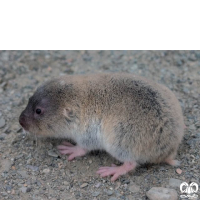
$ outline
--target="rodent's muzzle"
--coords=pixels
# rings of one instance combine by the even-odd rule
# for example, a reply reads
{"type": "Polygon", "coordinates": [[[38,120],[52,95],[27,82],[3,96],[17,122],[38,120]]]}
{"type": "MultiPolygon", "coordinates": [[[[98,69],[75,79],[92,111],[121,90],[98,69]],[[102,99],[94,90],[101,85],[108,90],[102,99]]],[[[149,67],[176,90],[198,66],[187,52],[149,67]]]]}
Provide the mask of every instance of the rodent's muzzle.
{"type": "Polygon", "coordinates": [[[27,121],[27,117],[24,112],[22,112],[19,118],[19,122],[22,127],[26,130],[28,130],[28,128],[29,126],[27,121]]]}

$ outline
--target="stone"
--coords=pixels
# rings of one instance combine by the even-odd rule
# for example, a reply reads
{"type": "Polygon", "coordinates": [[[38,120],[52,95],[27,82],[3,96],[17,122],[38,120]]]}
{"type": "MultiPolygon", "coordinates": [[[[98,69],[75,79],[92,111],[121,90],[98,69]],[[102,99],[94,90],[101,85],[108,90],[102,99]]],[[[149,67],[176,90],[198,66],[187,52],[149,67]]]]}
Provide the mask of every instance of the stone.
{"type": "Polygon", "coordinates": [[[101,186],[101,183],[99,182],[95,184],[95,187],[98,188],[101,186]]]}
{"type": "Polygon", "coordinates": [[[182,172],[183,171],[179,168],[177,168],[176,171],[178,174],[181,174],[182,172]]]}
{"type": "Polygon", "coordinates": [[[3,52],[1,56],[1,60],[2,60],[6,62],[10,61],[9,60],[9,53],[10,52],[7,51],[3,52]]]}
{"type": "Polygon", "coordinates": [[[86,183],[84,183],[79,187],[83,188],[89,185],[86,183]]]}
{"type": "Polygon", "coordinates": [[[49,150],[48,153],[48,155],[56,158],[58,157],[58,153],[57,155],[53,150],[49,150]]]}
{"type": "Polygon", "coordinates": [[[178,200],[178,195],[176,191],[177,190],[167,188],[159,187],[154,187],[152,188],[146,193],[147,197],[151,200],[178,200]]]}
{"type": "Polygon", "coordinates": [[[18,171],[16,172],[22,176],[22,178],[27,178],[28,176],[26,172],[27,171],[18,171]]]}
{"type": "Polygon", "coordinates": [[[46,174],[50,172],[50,170],[51,169],[47,168],[43,170],[43,173],[47,173],[46,174]]]}
{"type": "Polygon", "coordinates": [[[12,186],[8,185],[6,187],[6,191],[11,191],[12,190],[12,186]]]}
{"type": "Polygon", "coordinates": [[[11,130],[12,130],[16,132],[18,131],[20,127],[19,126],[18,124],[14,124],[11,126],[11,130]]]}
{"type": "Polygon", "coordinates": [[[31,190],[30,186],[29,188],[28,186],[26,192],[30,192],[31,190]]]}
{"type": "Polygon", "coordinates": [[[109,197],[110,196],[113,194],[113,191],[109,190],[107,190],[106,193],[109,197]]]}
{"type": "Polygon", "coordinates": [[[92,164],[92,160],[89,160],[89,164],[92,164]]]}
{"type": "Polygon", "coordinates": [[[69,185],[69,182],[68,181],[64,181],[63,184],[67,186],[69,185]]]}
{"type": "Polygon", "coordinates": [[[189,93],[190,90],[186,87],[183,87],[183,92],[185,93],[189,93]]]}
{"type": "Polygon", "coordinates": [[[13,196],[15,194],[15,190],[12,190],[11,193],[13,196]]]}
{"type": "Polygon", "coordinates": [[[113,197],[112,197],[107,200],[119,200],[117,198],[113,197]]]}
{"type": "Polygon", "coordinates": [[[2,160],[1,165],[1,170],[4,172],[8,172],[11,167],[12,163],[14,163],[10,160],[5,159],[7,160],[2,160]]]}
{"type": "Polygon", "coordinates": [[[130,195],[128,196],[127,197],[125,200],[136,200],[136,198],[130,195]]]}
{"type": "Polygon", "coordinates": [[[129,186],[129,191],[133,193],[136,193],[140,191],[140,187],[138,186],[134,183],[129,186]]]}
{"type": "Polygon", "coordinates": [[[2,192],[1,194],[4,198],[5,196],[6,198],[7,194],[6,192],[2,192]]]}
{"type": "Polygon", "coordinates": [[[11,130],[10,130],[8,126],[5,126],[2,132],[5,133],[10,133],[11,130]]]}
{"type": "Polygon", "coordinates": [[[93,197],[96,197],[101,193],[97,191],[93,193],[92,194],[93,197]]]}
{"type": "Polygon", "coordinates": [[[200,138],[200,133],[197,133],[195,136],[195,138],[200,138]]]}
{"type": "Polygon", "coordinates": [[[121,182],[116,182],[116,185],[115,190],[119,189],[120,185],[121,187],[121,182]]]}
{"type": "Polygon", "coordinates": [[[178,179],[170,178],[169,181],[169,186],[175,189],[178,188],[180,188],[180,186],[183,181],[182,181],[178,179]]]}
{"type": "Polygon", "coordinates": [[[73,200],[73,196],[69,194],[65,194],[64,197],[64,199],[69,200],[73,200]]]}
{"type": "Polygon", "coordinates": [[[37,166],[27,165],[27,168],[31,169],[33,171],[38,171],[39,169],[37,166]]]}
{"type": "Polygon", "coordinates": [[[189,129],[192,130],[196,130],[196,128],[194,124],[193,124],[189,126],[189,129]]]}
{"type": "Polygon", "coordinates": [[[5,124],[5,120],[2,116],[0,119],[0,128],[3,128],[4,127],[6,123],[5,124]]]}
{"type": "Polygon", "coordinates": [[[200,138],[197,138],[189,140],[186,142],[190,147],[192,147],[197,144],[200,140],[200,138]]]}
{"type": "Polygon", "coordinates": [[[4,140],[6,138],[7,134],[3,133],[1,134],[0,135],[0,140],[4,140]]]}
{"type": "Polygon", "coordinates": [[[20,188],[20,190],[22,193],[26,193],[31,191],[31,188],[27,187],[24,187],[24,186],[20,188]]]}
{"type": "Polygon", "coordinates": [[[36,180],[36,184],[40,187],[42,185],[40,181],[38,180],[36,180]]]}

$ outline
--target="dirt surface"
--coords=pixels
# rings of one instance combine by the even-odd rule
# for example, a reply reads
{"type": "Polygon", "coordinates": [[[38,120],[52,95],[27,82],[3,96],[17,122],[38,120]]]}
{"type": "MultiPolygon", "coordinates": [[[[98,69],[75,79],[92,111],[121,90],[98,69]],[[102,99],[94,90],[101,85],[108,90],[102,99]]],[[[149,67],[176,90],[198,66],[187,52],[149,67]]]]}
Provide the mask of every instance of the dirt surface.
{"type": "Polygon", "coordinates": [[[193,182],[200,183],[200,51],[1,51],[0,54],[0,199],[50,199],[54,200],[59,199],[69,199],[73,200],[77,199],[102,200],[106,199],[113,200],[121,199],[124,200],[143,200],[148,199],[145,193],[153,187],[173,188],[180,196],[180,191],[179,187],[181,182],[193,182]],[[56,145],[61,141],[51,139],[41,140],[37,140],[25,137],[18,123],[18,116],[25,107],[29,98],[40,84],[56,76],[60,76],[66,74],[80,74],[102,72],[115,72],[120,71],[138,74],[161,83],[168,87],[175,93],[179,100],[183,110],[185,123],[187,127],[183,141],[178,152],[177,159],[181,161],[180,167],[174,167],[163,164],[161,165],[146,165],[138,167],[135,172],[130,173],[122,177],[114,183],[110,182],[110,178],[101,178],[96,175],[96,170],[101,166],[107,166],[113,163],[118,164],[118,162],[104,152],[94,152],[84,157],[68,162],[65,156],[59,154],[56,149],[56,145]]]}

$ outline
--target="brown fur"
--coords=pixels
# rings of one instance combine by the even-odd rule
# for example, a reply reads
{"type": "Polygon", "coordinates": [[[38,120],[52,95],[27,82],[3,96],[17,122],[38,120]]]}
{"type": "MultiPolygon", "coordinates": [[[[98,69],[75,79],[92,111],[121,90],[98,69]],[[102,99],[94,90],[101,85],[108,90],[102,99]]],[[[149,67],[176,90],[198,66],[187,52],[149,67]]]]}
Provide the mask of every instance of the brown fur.
{"type": "Polygon", "coordinates": [[[35,134],[44,136],[74,139],[80,147],[90,150],[101,149],[105,150],[117,159],[123,162],[130,162],[135,161],[139,163],[143,163],[147,162],[156,163],[162,162],[174,158],[184,133],[184,126],[181,108],[177,99],[173,93],[166,87],[138,76],[120,73],[118,74],[108,74],[86,75],[66,76],[47,82],[36,91],[25,110],[21,115],[26,124],[27,130],[35,134]],[[45,109],[44,113],[41,117],[35,116],[34,111],[38,105],[45,109]],[[46,103],[41,104],[42,100],[46,103]]]}

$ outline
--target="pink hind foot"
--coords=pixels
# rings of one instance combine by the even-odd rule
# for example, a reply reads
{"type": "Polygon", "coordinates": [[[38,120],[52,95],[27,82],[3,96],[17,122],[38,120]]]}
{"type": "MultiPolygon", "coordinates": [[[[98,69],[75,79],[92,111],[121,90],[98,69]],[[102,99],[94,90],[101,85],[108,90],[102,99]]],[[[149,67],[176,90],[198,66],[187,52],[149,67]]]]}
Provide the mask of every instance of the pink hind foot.
{"type": "Polygon", "coordinates": [[[137,164],[136,162],[125,162],[123,165],[119,166],[117,166],[113,164],[112,165],[111,167],[100,167],[98,171],[97,170],[97,174],[98,174],[102,177],[104,177],[112,175],[111,181],[115,181],[116,180],[122,175],[123,175],[132,170],[135,169],[135,168],[137,164]]]}
{"type": "Polygon", "coordinates": [[[76,157],[84,156],[87,152],[87,150],[82,148],[78,146],[76,146],[68,142],[63,142],[62,145],[58,145],[57,147],[59,151],[61,154],[65,154],[69,155],[68,160],[69,161],[73,160],[76,157]]]}

